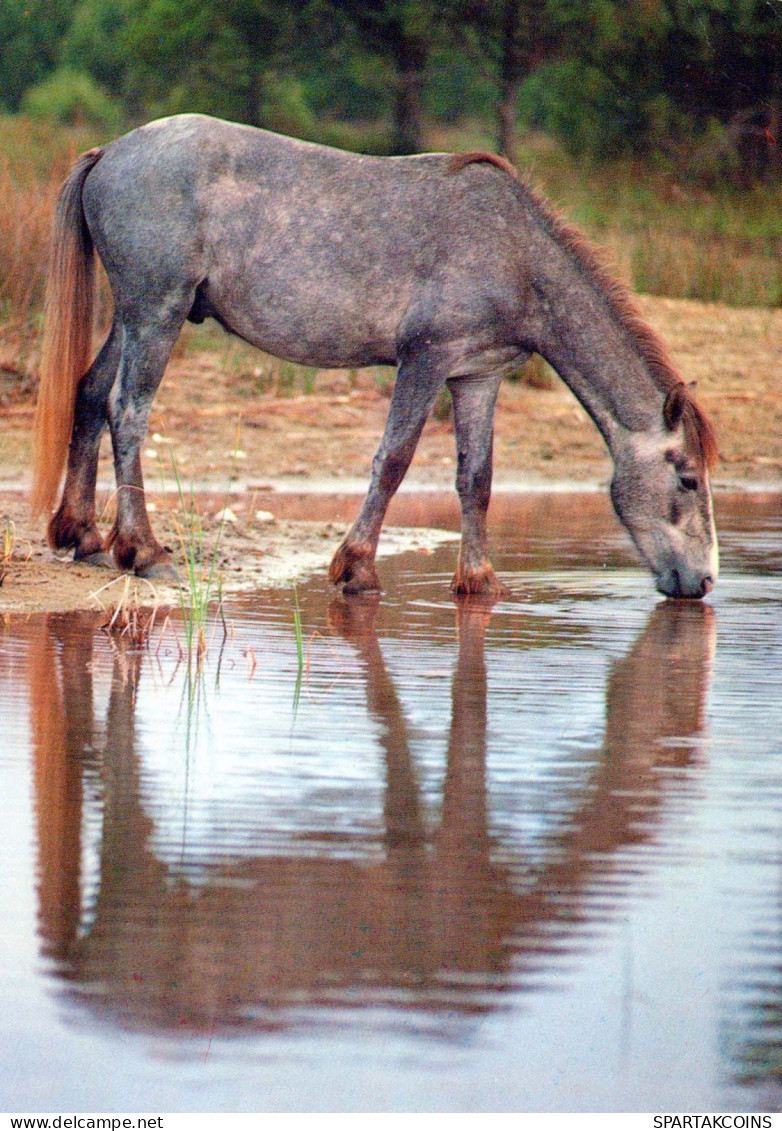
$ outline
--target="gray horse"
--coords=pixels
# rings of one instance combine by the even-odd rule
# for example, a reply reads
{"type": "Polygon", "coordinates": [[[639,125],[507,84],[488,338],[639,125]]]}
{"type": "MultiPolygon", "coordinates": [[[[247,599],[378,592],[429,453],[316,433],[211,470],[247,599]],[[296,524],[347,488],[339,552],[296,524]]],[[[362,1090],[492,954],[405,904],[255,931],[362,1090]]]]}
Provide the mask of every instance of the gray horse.
{"type": "Polygon", "coordinates": [[[151,531],[145,505],[140,454],[153,398],[183,322],[214,318],[229,331],[272,354],[316,367],[398,364],[398,372],[386,425],[361,513],[331,562],[330,579],[349,593],[380,588],[374,559],[386,508],[409,466],[423,426],[443,383],[452,394],[458,461],[456,484],[462,507],[462,541],[453,585],[456,593],[503,593],[487,556],[486,516],[491,488],[493,415],[500,380],[536,351],[555,368],[593,419],[614,459],[611,499],[662,593],[672,597],[702,597],[717,578],[718,559],[708,473],[717,456],[712,428],[677,375],[662,342],[638,315],[626,290],[607,274],[583,236],[562,222],[504,161],[485,153],[387,158],[360,156],[197,115],[183,115],[151,123],[79,158],[61,191],[56,220],[37,413],[33,507],[51,512],[67,455],[67,471],[61,504],[49,523],[49,542],[83,560],[104,561],[110,548],[119,567],[151,578],[172,573],[172,562],[151,531]],[[109,423],[118,489],[116,522],[106,541],[96,523],[95,488],[100,438],[109,423]],[[108,339],[90,366],[94,248],[106,270],[115,302],[108,339]]]}

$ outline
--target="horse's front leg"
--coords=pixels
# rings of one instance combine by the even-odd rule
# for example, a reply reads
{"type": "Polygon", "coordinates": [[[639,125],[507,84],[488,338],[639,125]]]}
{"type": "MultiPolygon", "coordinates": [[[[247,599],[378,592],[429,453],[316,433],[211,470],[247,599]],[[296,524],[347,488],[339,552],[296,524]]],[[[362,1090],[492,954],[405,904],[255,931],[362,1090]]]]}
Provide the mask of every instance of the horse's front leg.
{"type": "Polygon", "coordinates": [[[426,420],[445,378],[443,368],[432,355],[424,354],[403,361],[399,367],[383,438],[373,461],[370,487],[358,517],[333,558],[329,572],[330,580],[348,594],[380,590],[381,586],[375,565],[377,545],[388,505],[409,467],[426,420]]]}
{"type": "Polygon", "coordinates": [[[74,409],[74,420],[65,481],[60,506],[49,522],[48,539],[55,550],[72,549],[76,560],[102,565],[111,565],[97,523],[95,495],[100,442],[107,423],[107,402],[117,371],[119,359],[119,335],[114,325],[107,340],[79,386],[74,409]]]}
{"type": "Polygon", "coordinates": [[[508,590],[498,579],[488,558],[487,515],[491,492],[493,445],[493,420],[500,381],[499,377],[454,378],[449,384],[454,406],[454,420],[457,450],[457,472],[456,485],[462,512],[462,536],[457,567],[451,588],[458,595],[474,594],[500,598],[508,595],[508,590]]]}

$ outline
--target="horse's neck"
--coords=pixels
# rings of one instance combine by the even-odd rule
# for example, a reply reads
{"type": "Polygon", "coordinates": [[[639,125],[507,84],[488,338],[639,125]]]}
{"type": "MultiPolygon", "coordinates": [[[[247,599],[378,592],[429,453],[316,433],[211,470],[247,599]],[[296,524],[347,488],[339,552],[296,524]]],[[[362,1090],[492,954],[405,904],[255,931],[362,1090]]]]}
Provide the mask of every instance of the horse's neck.
{"type": "Polygon", "coordinates": [[[554,368],[586,409],[612,451],[620,432],[653,430],[661,419],[664,394],[654,380],[633,332],[623,321],[596,279],[584,270],[569,250],[545,232],[536,240],[535,289],[540,294],[539,340],[534,347],[554,368]]]}

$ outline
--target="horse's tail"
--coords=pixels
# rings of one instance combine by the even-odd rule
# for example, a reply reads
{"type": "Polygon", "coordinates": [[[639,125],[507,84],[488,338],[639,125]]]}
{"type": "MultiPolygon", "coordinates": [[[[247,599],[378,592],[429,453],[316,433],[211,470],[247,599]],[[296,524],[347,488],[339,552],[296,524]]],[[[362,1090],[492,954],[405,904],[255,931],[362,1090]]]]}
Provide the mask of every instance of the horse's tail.
{"type": "Polygon", "coordinates": [[[72,430],[77,387],[89,364],[91,356],[94,296],[94,256],[92,239],[85,220],[82,204],[82,192],[85,179],[104,152],[98,148],[84,153],[76,162],[60,191],[55,218],[45,304],[45,318],[40,366],[40,380],[34,427],[34,455],[31,503],[34,515],[50,511],[55,500],[66,459],[72,430]]]}

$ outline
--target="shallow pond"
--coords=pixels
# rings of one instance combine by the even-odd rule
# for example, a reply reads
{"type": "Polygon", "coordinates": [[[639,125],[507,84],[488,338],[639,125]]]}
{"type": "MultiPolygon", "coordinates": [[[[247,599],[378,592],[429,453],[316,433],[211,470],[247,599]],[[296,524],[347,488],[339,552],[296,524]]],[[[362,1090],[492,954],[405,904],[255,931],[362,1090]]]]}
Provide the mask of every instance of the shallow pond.
{"type": "MultiPolygon", "coordinates": [[[[383,561],[383,599],[339,601],[320,576],[298,588],[303,654],[299,659],[291,590],[233,598],[213,626],[204,670],[192,679],[173,631],[156,629],[142,652],[110,640],[91,613],[0,619],[0,779],[5,803],[0,946],[0,1111],[524,1111],[779,1110],[782,1089],[782,499],[772,496],[723,497],[718,504],[724,574],[707,603],[659,600],[601,495],[499,495],[493,507],[494,562],[513,593],[493,608],[453,603],[447,591],[455,547],[383,561]]],[[[453,503],[436,496],[400,500],[394,520],[454,524],[453,503]]],[[[291,499],[288,513],[339,511],[354,501],[291,499]]]]}

